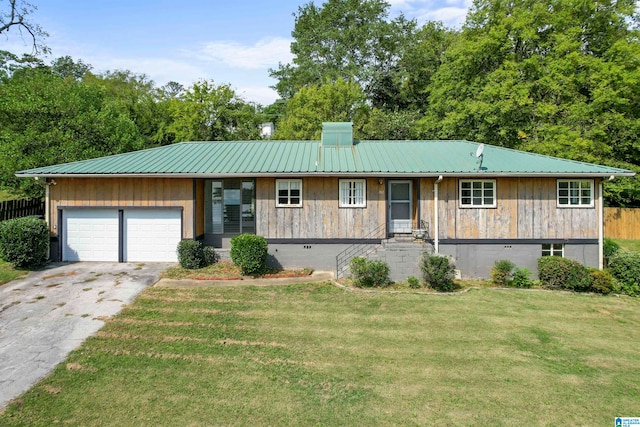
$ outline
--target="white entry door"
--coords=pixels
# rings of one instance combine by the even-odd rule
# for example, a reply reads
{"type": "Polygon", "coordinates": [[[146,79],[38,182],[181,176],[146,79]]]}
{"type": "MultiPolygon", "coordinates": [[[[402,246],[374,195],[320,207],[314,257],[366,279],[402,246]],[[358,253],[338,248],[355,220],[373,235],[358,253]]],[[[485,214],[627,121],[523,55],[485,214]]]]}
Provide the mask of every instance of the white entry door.
{"type": "Polygon", "coordinates": [[[119,222],[117,209],[64,209],[63,214],[63,225],[62,260],[67,261],[109,261],[118,262],[119,254],[119,222]]]}
{"type": "Polygon", "coordinates": [[[412,182],[408,180],[397,181],[395,180],[389,180],[389,233],[411,233],[412,229],[412,182]]]}
{"type": "Polygon", "coordinates": [[[123,242],[124,246],[123,257],[123,262],[177,262],[177,256],[176,250],[182,235],[181,211],[176,209],[132,209],[123,211],[123,242]]]}

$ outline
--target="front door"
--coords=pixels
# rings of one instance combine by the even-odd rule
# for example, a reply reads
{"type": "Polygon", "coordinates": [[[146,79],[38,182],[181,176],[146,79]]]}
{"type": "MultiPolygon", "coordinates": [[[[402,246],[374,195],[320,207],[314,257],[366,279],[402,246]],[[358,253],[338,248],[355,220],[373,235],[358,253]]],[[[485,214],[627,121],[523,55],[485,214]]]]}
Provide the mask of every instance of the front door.
{"type": "Polygon", "coordinates": [[[411,233],[412,229],[412,182],[408,180],[390,180],[388,193],[389,201],[389,233],[411,233]]]}

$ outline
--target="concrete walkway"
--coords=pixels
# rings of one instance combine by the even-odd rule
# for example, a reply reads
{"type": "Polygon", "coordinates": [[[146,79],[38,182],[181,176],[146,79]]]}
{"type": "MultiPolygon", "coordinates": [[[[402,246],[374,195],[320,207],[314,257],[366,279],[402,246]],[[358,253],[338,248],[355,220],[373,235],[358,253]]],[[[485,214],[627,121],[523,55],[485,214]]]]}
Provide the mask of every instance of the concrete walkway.
{"type": "Polygon", "coordinates": [[[0,410],[10,401],[29,389],[38,381],[47,375],[88,337],[105,325],[101,318],[115,315],[146,287],[151,285],[159,279],[161,272],[171,265],[162,263],[136,264],[102,263],[59,263],[50,265],[44,270],[31,273],[25,278],[0,286],[0,410]]]}
{"type": "Polygon", "coordinates": [[[269,278],[265,279],[248,277],[240,280],[203,280],[181,279],[160,279],[153,287],[195,287],[218,286],[264,286],[281,285],[328,281],[333,281],[333,272],[314,272],[309,276],[285,278],[269,278]]]}

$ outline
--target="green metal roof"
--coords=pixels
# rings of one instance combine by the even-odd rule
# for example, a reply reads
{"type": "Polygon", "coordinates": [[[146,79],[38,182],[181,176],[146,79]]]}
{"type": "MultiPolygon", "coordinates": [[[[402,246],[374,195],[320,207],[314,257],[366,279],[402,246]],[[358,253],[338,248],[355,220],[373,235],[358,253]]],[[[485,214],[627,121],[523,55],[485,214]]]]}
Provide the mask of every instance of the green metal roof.
{"type": "Polygon", "coordinates": [[[535,175],[558,176],[607,176],[634,175],[632,171],[540,155],[488,145],[484,149],[481,170],[479,160],[475,155],[479,143],[463,141],[356,141],[350,146],[323,146],[320,141],[230,141],[186,142],[145,150],[87,160],[20,171],[16,175],[21,177],[104,176],[161,176],[194,177],[310,175],[425,176],[463,176],[496,175],[519,176],[535,175]]]}

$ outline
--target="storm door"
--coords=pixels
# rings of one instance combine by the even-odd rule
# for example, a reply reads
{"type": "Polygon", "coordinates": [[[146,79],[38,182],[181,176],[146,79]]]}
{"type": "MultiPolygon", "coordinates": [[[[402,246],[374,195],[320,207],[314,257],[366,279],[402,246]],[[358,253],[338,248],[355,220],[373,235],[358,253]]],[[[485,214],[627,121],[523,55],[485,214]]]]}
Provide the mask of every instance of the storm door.
{"type": "Polygon", "coordinates": [[[408,180],[398,181],[390,179],[388,191],[389,233],[412,233],[412,182],[408,180]]]}

